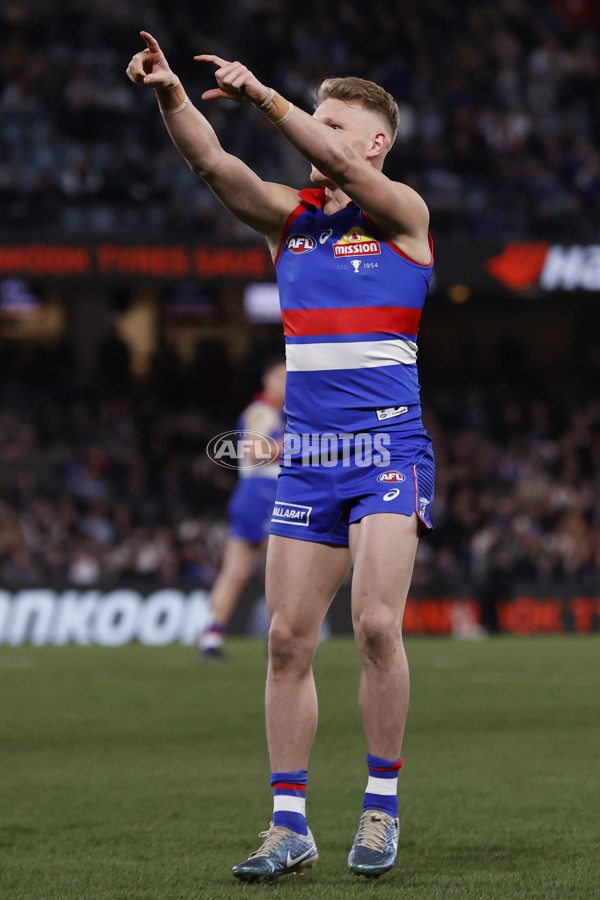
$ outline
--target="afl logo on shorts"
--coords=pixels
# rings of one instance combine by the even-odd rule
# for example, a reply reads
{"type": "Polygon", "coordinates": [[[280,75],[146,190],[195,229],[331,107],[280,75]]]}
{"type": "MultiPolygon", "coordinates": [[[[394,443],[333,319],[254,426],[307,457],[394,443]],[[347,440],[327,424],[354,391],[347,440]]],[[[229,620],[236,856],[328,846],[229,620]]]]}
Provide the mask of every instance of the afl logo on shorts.
{"type": "Polygon", "coordinates": [[[286,241],[286,248],[292,252],[298,254],[306,253],[315,249],[317,245],[316,241],[313,237],[303,234],[291,234],[286,241]]]}
{"type": "Polygon", "coordinates": [[[396,471],[387,471],[382,473],[377,477],[377,481],[386,484],[393,484],[400,483],[405,481],[405,477],[403,474],[396,471]]]}

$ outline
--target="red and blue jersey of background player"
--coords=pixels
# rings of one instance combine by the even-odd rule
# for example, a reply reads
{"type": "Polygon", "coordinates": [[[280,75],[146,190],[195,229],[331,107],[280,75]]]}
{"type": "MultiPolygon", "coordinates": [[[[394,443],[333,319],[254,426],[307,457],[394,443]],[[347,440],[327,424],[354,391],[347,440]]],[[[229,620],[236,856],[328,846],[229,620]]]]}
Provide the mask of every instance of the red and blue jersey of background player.
{"type": "MultiPolygon", "coordinates": [[[[272,400],[266,393],[261,392],[255,396],[253,400],[240,416],[236,427],[238,434],[242,435],[246,433],[259,433],[266,436],[274,441],[281,441],[284,436],[285,423],[283,413],[279,405],[272,400]]],[[[241,459],[239,463],[239,478],[277,478],[280,469],[279,459],[275,459],[265,465],[255,466],[252,460],[241,459]]]]}
{"type": "MultiPolygon", "coordinates": [[[[262,542],[267,536],[277,488],[277,480],[280,470],[279,460],[275,459],[265,465],[255,466],[253,460],[240,460],[238,483],[228,505],[228,513],[230,521],[230,536],[255,544],[262,542]]],[[[282,440],[284,435],[284,421],[281,409],[266,393],[260,393],[255,396],[252,402],[242,413],[237,424],[237,430],[240,435],[261,433],[276,441],[282,440]]]]}
{"type": "Polygon", "coordinates": [[[285,412],[289,434],[325,433],[345,434],[385,429],[412,432],[421,431],[420,394],[416,360],[419,323],[432,272],[433,260],[425,266],[412,260],[395,247],[373,221],[352,202],[332,216],[323,213],[324,189],[308,189],[299,192],[300,202],[285,224],[276,262],[276,268],[286,345],[287,373],[285,412]]]}

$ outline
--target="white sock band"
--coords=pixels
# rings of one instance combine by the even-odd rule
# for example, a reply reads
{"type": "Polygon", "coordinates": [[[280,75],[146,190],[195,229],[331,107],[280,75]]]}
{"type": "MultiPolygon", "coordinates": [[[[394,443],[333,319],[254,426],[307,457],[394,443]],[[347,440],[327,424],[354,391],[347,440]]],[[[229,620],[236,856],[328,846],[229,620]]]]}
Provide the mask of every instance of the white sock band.
{"type": "Polygon", "coordinates": [[[273,812],[280,812],[284,811],[298,813],[304,816],[306,808],[306,797],[296,797],[289,795],[274,795],[273,800],[273,812]]]}
{"type": "Polygon", "coordinates": [[[398,778],[380,778],[372,776],[369,776],[365,793],[389,796],[393,796],[397,794],[398,784],[398,778]]]}

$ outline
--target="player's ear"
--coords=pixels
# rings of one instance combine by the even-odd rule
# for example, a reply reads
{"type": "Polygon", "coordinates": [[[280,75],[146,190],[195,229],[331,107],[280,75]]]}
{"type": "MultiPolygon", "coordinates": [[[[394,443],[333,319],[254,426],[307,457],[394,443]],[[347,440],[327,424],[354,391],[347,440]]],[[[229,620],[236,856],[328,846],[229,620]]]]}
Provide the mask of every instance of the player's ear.
{"type": "Polygon", "coordinates": [[[387,135],[383,131],[377,133],[372,136],[370,144],[370,148],[367,155],[369,159],[377,157],[386,152],[388,141],[387,135]]]}

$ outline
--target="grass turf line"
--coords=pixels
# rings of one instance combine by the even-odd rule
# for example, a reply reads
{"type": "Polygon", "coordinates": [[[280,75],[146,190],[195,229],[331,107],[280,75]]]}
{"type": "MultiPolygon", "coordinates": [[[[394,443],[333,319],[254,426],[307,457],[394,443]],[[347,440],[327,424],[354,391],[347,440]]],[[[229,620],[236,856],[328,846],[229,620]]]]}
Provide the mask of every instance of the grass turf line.
{"type": "Polygon", "coordinates": [[[365,749],[356,705],[359,659],[350,639],[333,639],[320,646],[316,665],[321,721],[311,761],[308,799],[309,821],[317,839],[321,859],[311,875],[282,879],[277,887],[237,884],[229,869],[258,846],[257,832],[267,826],[271,811],[263,717],[265,649],[262,641],[229,640],[229,663],[214,666],[197,664],[192,649],[179,646],[106,648],[0,648],[0,896],[5,900],[168,900],[237,898],[267,891],[300,898],[402,897],[417,900],[596,898],[599,884],[598,768],[600,681],[597,637],[521,639],[503,638],[474,643],[422,638],[407,641],[412,679],[412,700],[400,778],[401,840],[397,868],[376,882],[357,880],[346,871],[346,858],[357,825],[366,778],[365,749]]]}

